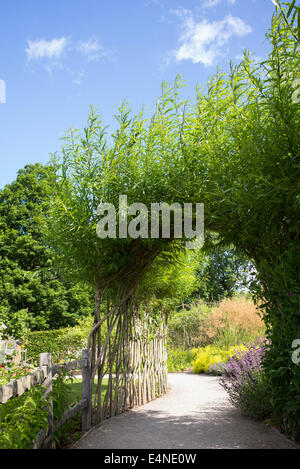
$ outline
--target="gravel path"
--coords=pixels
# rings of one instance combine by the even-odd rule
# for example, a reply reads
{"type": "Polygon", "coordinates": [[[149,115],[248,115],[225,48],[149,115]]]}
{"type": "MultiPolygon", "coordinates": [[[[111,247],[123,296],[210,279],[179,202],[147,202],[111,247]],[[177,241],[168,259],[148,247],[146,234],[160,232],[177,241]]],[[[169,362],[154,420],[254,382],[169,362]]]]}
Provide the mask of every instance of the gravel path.
{"type": "Polygon", "coordinates": [[[169,389],[166,395],[128,412],[115,417],[94,428],[80,439],[73,448],[130,449],[200,449],[205,448],[226,449],[250,448],[248,449],[299,448],[299,446],[288,440],[273,428],[266,428],[263,424],[251,420],[244,416],[228,402],[227,395],[220,385],[218,377],[185,373],[171,373],[169,377],[169,389]]]}

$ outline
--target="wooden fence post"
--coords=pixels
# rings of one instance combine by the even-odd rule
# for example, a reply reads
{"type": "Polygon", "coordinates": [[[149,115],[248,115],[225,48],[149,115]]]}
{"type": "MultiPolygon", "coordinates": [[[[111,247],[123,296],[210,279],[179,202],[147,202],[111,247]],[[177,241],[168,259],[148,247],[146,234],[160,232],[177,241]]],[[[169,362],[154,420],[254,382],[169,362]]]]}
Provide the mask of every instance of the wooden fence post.
{"type": "Polygon", "coordinates": [[[82,413],[82,431],[84,432],[88,431],[91,427],[91,418],[92,398],[90,390],[90,353],[88,349],[84,349],[82,352],[82,359],[86,362],[86,366],[82,366],[82,399],[87,399],[87,405],[84,409],[82,413]]]}
{"type": "Polygon", "coordinates": [[[42,447],[50,450],[53,446],[54,423],[53,408],[53,402],[51,394],[52,392],[52,360],[51,353],[41,353],[40,356],[40,368],[45,372],[46,378],[42,384],[42,388],[44,388],[44,397],[48,402],[48,435],[44,442],[42,447]]]}

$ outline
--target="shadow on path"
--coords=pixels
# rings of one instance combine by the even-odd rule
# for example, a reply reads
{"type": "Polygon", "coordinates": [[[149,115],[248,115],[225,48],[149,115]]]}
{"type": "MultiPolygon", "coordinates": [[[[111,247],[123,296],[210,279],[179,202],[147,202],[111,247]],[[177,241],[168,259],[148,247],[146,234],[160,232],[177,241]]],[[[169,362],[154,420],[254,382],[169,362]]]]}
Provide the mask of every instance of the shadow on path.
{"type": "Polygon", "coordinates": [[[141,407],[115,417],[95,427],[85,435],[75,444],[73,448],[130,449],[202,449],[206,448],[217,449],[239,449],[249,448],[253,449],[294,448],[300,447],[288,440],[276,430],[272,428],[266,428],[262,423],[253,421],[244,416],[228,402],[227,395],[220,385],[218,377],[180,373],[169,374],[169,390],[167,394],[141,407]]]}

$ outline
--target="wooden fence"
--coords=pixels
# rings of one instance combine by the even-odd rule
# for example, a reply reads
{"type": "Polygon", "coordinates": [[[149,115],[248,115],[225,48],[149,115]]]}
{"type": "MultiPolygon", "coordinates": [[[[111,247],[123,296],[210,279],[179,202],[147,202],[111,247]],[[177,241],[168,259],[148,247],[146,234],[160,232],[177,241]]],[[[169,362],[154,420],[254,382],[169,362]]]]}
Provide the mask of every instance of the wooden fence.
{"type": "Polygon", "coordinates": [[[149,340],[145,340],[142,328],[136,325],[134,337],[129,337],[128,351],[128,355],[130,375],[127,380],[128,392],[127,391],[128,401],[127,408],[143,405],[149,401],[154,399],[165,393],[167,389],[167,357],[166,340],[167,340],[165,327],[161,326],[157,331],[155,337],[149,340]]]}
{"type": "Polygon", "coordinates": [[[26,376],[20,378],[0,387],[0,404],[4,404],[10,399],[20,396],[26,391],[40,384],[44,390],[43,397],[47,400],[48,412],[48,429],[41,429],[31,445],[31,449],[48,448],[52,448],[53,444],[54,432],[58,429],[71,418],[77,414],[82,412],[82,431],[85,432],[91,427],[91,404],[90,381],[90,360],[89,351],[86,349],[82,351],[82,359],[69,362],[68,363],[52,365],[51,354],[47,353],[40,354],[40,367],[26,376]],[[79,370],[82,369],[82,399],[72,407],[67,409],[59,421],[54,421],[53,412],[53,405],[51,397],[53,377],[63,371],[79,370]]]}
{"type": "MultiPolygon", "coordinates": [[[[154,325],[151,329],[147,320],[142,320],[136,317],[131,319],[131,323],[127,325],[127,314],[120,314],[111,320],[114,325],[116,323],[114,340],[106,340],[99,349],[97,358],[98,362],[94,368],[94,377],[97,371],[97,389],[92,404],[93,408],[92,415],[93,423],[97,424],[106,419],[110,418],[136,406],[143,405],[149,401],[164,394],[167,390],[167,341],[166,326],[164,322],[158,327],[154,325]],[[107,385],[103,397],[102,392],[104,385],[103,378],[107,379],[107,385]]],[[[114,330],[112,324],[110,331],[114,330]]]]}
{"type": "Polygon", "coordinates": [[[119,337],[120,344],[117,353],[117,360],[114,354],[115,344],[111,345],[107,339],[99,356],[99,364],[93,369],[98,370],[97,391],[92,399],[92,386],[96,377],[91,366],[92,361],[89,350],[82,350],[82,360],[76,360],[60,365],[52,365],[50,353],[44,353],[40,355],[40,365],[38,369],[26,376],[18,379],[0,387],[0,405],[15,397],[20,396],[26,391],[40,384],[44,390],[43,397],[47,400],[48,414],[48,429],[42,429],[37,435],[31,446],[32,449],[47,448],[53,448],[54,433],[69,419],[80,413],[82,414],[82,431],[85,432],[91,428],[92,423],[97,423],[125,411],[135,406],[139,406],[165,393],[167,389],[167,372],[166,327],[164,323],[150,335],[146,321],[135,320],[132,326],[132,334],[119,337]],[[67,410],[59,421],[54,421],[53,410],[53,403],[51,398],[53,377],[63,371],[78,370],[82,369],[82,399],[72,407],[67,410]],[[102,381],[105,375],[107,378],[107,387],[104,397],[102,397],[102,381]],[[105,360],[105,348],[108,344],[112,349],[105,360]],[[100,418],[97,422],[97,411],[100,418]]]}

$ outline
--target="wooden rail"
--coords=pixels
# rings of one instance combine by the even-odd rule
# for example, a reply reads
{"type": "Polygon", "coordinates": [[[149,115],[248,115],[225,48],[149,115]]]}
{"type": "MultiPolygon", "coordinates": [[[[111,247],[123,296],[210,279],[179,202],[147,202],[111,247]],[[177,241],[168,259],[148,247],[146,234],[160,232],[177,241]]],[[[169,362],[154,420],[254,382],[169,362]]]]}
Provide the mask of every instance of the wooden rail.
{"type": "Polygon", "coordinates": [[[31,445],[31,449],[48,448],[52,448],[53,444],[54,432],[70,419],[79,413],[82,413],[82,431],[85,432],[91,427],[91,405],[90,380],[90,358],[88,349],[82,350],[82,359],[69,362],[68,363],[52,365],[51,353],[44,353],[40,354],[40,367],[36,370],[26,376],[10,382],[3,386],[0,385],[0,404],[4,404],[10,399],[20,396],[37,385],[41,385],[44,389],[43,398],[47,400],[48,412],[48,429],[41,429],[31,445]],[[59,421],[54,421],[52,395],[52,387],[53,377],[66,371],[77,370],[82,369],[82,399],[72,407],[67,409],[59,421]]]}

